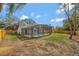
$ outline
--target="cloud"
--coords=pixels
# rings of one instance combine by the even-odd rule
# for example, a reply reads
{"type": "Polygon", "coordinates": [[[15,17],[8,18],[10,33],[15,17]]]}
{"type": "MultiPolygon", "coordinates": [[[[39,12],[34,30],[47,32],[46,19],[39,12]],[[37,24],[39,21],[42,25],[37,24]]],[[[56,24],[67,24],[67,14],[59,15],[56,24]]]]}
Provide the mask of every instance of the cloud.
{"type": "Polygon", "coordinates": [[[35,13],[33,11],[31,14],[31,17],[34,17],[35,13]]]}
{"type": "Polygon", "coordinates": [[[70,10],[74,8],[74,5],[69,4],[69,8],[70,10]]]}
{"type": "Polygon", "coordinates": [[[35,14],[35,12],[33,12],[29,15],[32,17],[36,19],[40,18],[42,16],[39,14],[35,14]]]}
{"type": "Polygon", "coordinates": [[[51,19],[50,22],[60,22],[66,19],[64,18],[54,18],[56,19],[51,19]]]}
{"type": "MultiPolygon", "coordinates": [[[[56,10],[56,14],[60,14],[60,13],[64,12],[65,7],[64,9],[63,7],[64,3],[62,4],[60,5],[59,9],[56,10]]],[[[69,6],[69,10],[72,10],[74,7],[75,6],[70,3],[69,6]]],[[[68,5],[66,7],[66,9],[68,9],[68,5]]],[[[68,3],[65,3],[66,4],[68,3]]]]}
{"type": "Polygon", "coordinates": [[[38,15],[34,18],[40,18],[41,16],[42,15],[38,15]]]}
{"type": "Polygon", "coordinates": [[[28,19],[30,17],[23,15],[20,17],[20,20],[28,19]]]}
{"type": "Polygon", "coordinates": [[[55,20],[53,19],[51,19],[50,22],[55,22],[55,20]]]}
{"type": "Polygon", "coordinates": [[[64,20],[66,18],[58,18],[54,20],[57,22],[59,22],[64,20]]]}
{"type": "Polygon", "coordinates": [[[59,10],[60,9],[56,10],[56,14],[60,14],[62,12],[59,10]]]}
{"type": "Polygon", "coordinates": [[[62,10],[59,9],[57,11],[56,9],[56,14],[61,14],[59,13],[64,12],[64,9],[60,9],[62,10]]]}

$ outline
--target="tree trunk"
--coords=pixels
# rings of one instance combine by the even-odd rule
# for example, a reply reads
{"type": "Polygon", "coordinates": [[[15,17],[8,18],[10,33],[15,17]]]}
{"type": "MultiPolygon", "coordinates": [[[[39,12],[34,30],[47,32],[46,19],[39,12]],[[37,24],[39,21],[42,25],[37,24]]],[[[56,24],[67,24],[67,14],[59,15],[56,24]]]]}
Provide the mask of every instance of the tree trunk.
{"type": "Polygon", "coordinates": [[[72,31],[70,31],[70,35],[69,39],[72,39],[73,35],[72,31]]]}
{"type": "Polygon", "coordinates": [[[71,24],[70,27],[70,35],[69,39],[72,39],[73,35],[73,30],[71,24]]]}
{"type": "Polygon", "coordinates": [[[76,30],[74,28],[73,33],[73,35],[76,35],[76,30]]]}
{"type": "Polygon", "coordinates": [[[71,29],[70,31],[70,35],[69,39],[72,39],[73,35],[76,35],[76,30],[75,29],[71,29]]]}

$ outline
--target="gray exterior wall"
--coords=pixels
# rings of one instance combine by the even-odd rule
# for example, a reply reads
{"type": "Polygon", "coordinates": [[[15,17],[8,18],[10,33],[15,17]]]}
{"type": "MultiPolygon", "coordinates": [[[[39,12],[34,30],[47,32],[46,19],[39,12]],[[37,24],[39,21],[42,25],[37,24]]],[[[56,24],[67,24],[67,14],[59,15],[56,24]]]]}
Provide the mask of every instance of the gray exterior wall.
{"type": "Polygon", "coordinates": [[[52,27],[47,25],[34,25],[36,26],[32,26],[23,28],[18,28],[18,33],[19,33],[25,36],[30,38],[33,37],[38,37],[48,35],[52,33],[52,27]]]}

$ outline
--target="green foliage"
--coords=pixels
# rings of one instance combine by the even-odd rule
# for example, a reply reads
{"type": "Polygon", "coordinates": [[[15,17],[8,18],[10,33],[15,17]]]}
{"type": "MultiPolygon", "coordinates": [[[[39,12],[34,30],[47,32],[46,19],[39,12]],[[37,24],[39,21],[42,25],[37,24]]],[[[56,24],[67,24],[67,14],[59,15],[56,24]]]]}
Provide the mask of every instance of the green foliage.
{"type": "Polygon", "coordinates": [[[71,19],[68,21],[68,20],[65,20],[63,21],[63,26],[65,30],[69,30],[70,27],[69,27],[69,23],[70,24],[73,31],[74,29],[77,30],[79,28],[79,17],[78,17],[75,19],[76,18],[71,16],[71,19]],[[71,23],[71,24],[70,23],[71,23]]]}
{"type": "Polygon", "coordinates": [[[61,33],[64,31],[64,27],[59,27],[59,26],[53,29],[56,31],[54,32],[61,33]]]}
{"type": "MultiPolygon", "coordinates": [[[[16,26],[12,25],[16,17],[15,17],[14,13],[18,10],[22,11],[20,10],[24,8],[23,7],[27,4],[23,3],[5,3],[1,4],[2,7],[5,6],[5,8],[0,10],[7,12],[5,17],[3,18],[6,19],[5,21],[1,20],[5,23],[0,22],[0,27],[4,27],[4,23],[6,28],[7,27],[11,29],[15,29],[13,28],[16,26]]],[[[16,20],[15,22],[17,22],[16,20]]],[[[1,12],[1,14],[2,14],[2,13],[1,12]]]]}
{"type": "Polygon", "coordinates": [[[20,40],[26,40],[28,38],[23,35],[16,35],[16,37],[20,40]]]}
{"type": "Polygon", "coordinates": [[[20,10],[27,4],[23,3],[4,3],[0,4],[0,9],[1,7],[0,12],[1,12],[4,8],[7,13],[6,16],[10,17],[12,15],[18,10],[20,10]],[[2,7],[5,6],[5,8],[2,7]]]}
{"type": "Polygon", "coordinates": [[[75,35],[76,35],[76,30],[78,30],[79,26],[79,4],[77,3],[71,3],[71,5],[74,5],[74,7],[70,10],[69,6],[70,7],[70,3],[63,3],[65,4],[61,4],[63,5],[62,8],[62,10],[63,8],[66,16],[67,16],[67,20],[64,21],[64,25],[63,25],[65,29],[65,30],[69,30],[70,32],[70,37],[68,38],[72,39],[72,36],[75,35]]]}
{"type": "Polygon", "coordinates": [[[8,30],[11,30],[16,31],[18,29],[18,25],[16,24],[12,24],[14,25],[11,25],[5,28],[8,30]]]}
{"type": "Polygon", "coordinates": [[[16,42],[18,40],[26,40],[28,38],[22,35],[19,35],[15,33],[16,34],[11,34],[8,39],[12,42],[16,42]]]}
{"type": "Polygon", "coordinates": [[[8,39],[9,40],[12,42],[17,42],[15,41],[19,40],[16,35],[10,35],[8,39]]]}
{"type": "Polygon", "coordinates": [[[5,26],[4,22],[0,21],[0,28],[3,28],[5,26]]]}

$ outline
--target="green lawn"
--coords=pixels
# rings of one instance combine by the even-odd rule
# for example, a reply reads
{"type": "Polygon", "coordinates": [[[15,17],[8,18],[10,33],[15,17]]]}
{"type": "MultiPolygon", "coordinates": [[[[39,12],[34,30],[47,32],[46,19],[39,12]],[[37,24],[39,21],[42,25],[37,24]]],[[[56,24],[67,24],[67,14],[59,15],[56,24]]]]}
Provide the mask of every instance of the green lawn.
{"type": "Polygon", "coordinates": [[[9,38],[6,38],[12,42],[14,42],[18,40],[17,36],[15,35],[8,35],[7,37],[9,38]]]}
{"type": "MultiPolygon", "coordinates": [[[[42,38],[45,40],[50,41],[68,41],[69,39],[68,40],[69,36],[68,34],[55,33],[52,34],[48,36],[42,37],[43,38],[40,37],[39,39],[43,39],[42,38]]],[[[14,42],[18,40],[24,40],[29,39],[21,35],[12,34],[14,35],[10,35],[9,38],[10,41],[14,42]]],[[[37,39],[38,39],[38,38],[35,38],[37,39]]]]}
{"type": "Polygon", "coordinates": [[[14,35],[10,34],[12,35],[8,35],[8,40],[11,40],[9,41],[14,42],[18,40],[23,40],[28,39],[22,35],[12,34],[14,35]]]}
{"type": "Polygon", "coordinates": [[[55,33],[52,34],[45,39],[45,40],[52,41],[68,41],[69,39],[68,40],[69,36],[68,34],[55,33]]]}

